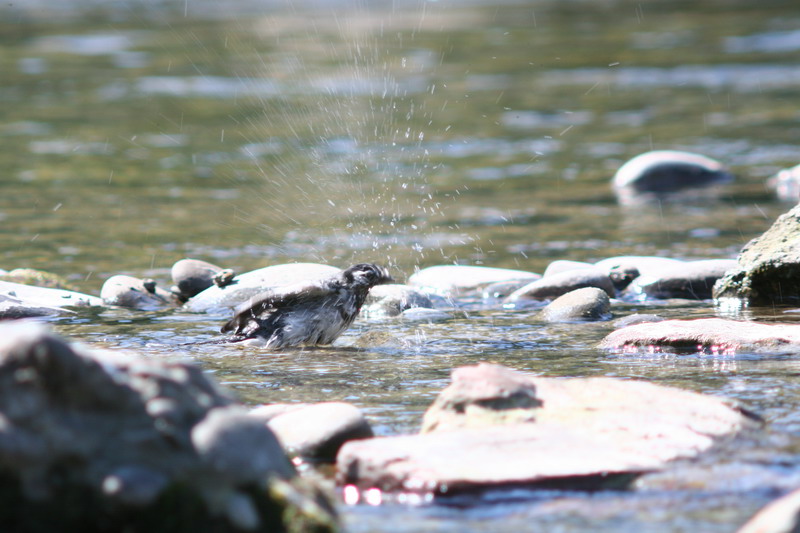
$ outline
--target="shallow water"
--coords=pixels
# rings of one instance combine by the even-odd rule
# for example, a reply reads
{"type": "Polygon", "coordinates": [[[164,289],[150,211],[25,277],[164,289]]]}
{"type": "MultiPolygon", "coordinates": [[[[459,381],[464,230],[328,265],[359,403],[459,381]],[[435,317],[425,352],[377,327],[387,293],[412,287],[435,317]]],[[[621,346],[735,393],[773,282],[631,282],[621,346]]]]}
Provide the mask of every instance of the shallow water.
{"type": "MultiPolygon", "coordinates": [[[[191,1],[169,6],[122,2],[99,7],[92,2],[30,2],[0,6],[0,135],[2,268],[33,267],[64,274],[83,291],[97,294],[104,280],[117,272],[154,278],[167,286],[171,263],[188,256],[243,271],[283,262],[316,261],[342,266],[366,260],[387,264],[403,280],[418,267],[455,262],[541,271],[554,259],[593,261],[623,253],[688,258],[729,258],[791,206],[777,201],[764,182],[780,168],[797,164],[800,84],[796,63],[800,14],[793,2],[561,2],[251,2],[191,1]],[[620,205],[608,182],[623,161],[649,149],[683,149],[718,158],[734,170],[738,179],[714,196],[648,205],[620,205]]],[[[149,313],[111,310],[52,321],[55,329],[70,338],[159,357],[195,360],[247,403],[343,399],[362,407],[379,435],[416,431],[423,411],[448,381],[451,368],[488,360],[547,376],[612,376],[640,378],[740,400],[768,421],[762,434],[739,439],[697,461],[640,480],[633,491],[595,494],[514,491],[488,494],[483,499],[417,506],[402,504],[341,508],[351,531],[680,531],[731,531],[761,505],[800,481],[800,361],[795,354],[608,354],[594,348],[612,324],[549,325],[536,320],[535,312],[473,307],[444,322],[425,324],[363,319],[331,348],[277,353],[189,343],[215,338],[220,318],[176,312],[149,313]]],[[[717,316],[711,302],[658,302],[615,306],[615,317],[643,310],[675,317],[717,316]]],[[[747,319],[796,321],[786,309],[750,309],[747,319]]]]}

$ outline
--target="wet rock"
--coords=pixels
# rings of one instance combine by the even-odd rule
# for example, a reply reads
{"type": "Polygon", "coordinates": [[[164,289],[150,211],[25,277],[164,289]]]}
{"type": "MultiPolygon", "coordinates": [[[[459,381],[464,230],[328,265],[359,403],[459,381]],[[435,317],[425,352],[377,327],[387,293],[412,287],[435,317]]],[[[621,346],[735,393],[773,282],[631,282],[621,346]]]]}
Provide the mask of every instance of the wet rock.
{"type": "Polygon", "coordinates": [[[525,271],[509,269],[475,266],[451,265],[443,265],[425,268],[415,273],[409,278],[408,283],[425,291],[445,296],[469,295],[480,292],[482,288],[494,283],[523,280],[532,281],[541,277],[537,274],[525,271]]]}
{"type": "Polygon", "coordinates": [[[369,292],[364,306],[361,311],[362,315],[369,317],[394,317],[409,309],[416,308],[433,308],[434,304],[429,296],[409,286],[400,284],[376,285],[369,292]]]}
{"type": "Polygon", "coordinates": [[[728,271],[736,266],[736,261],[727,259],[713,259],[684,262],[664,269],[655,274],[639,276],[629,285],[625,292],[625,297],[630,299],[641,300],[650,298],[655,299],[665,299],[676,298],[700,300],[712,298],[712,290],[716,281],[724,276],[728,271]]]}
{"type": "Polygon", "coordinates": [[[546,300],[556,298],[574,290],[587,287],[594,287],[603,290],[610,296],[614,296],[615,292],[611,281],[607,274],[598,268],[593,268],[574,269],[547,276],[526,285],[511,294],[506,298],[506,303],[516,303],[528,300],[546,300]]]}
{"type": "Polygon", "coordinates": [[[737,531],[737,533],[794,533],[800,530],[800,490],[794,490],[772,502],[760,510],[737,531]]]}
{"type": "Polygon", "coordinates": [[[207,262],[195,259],[183,259],[178,261],[172,266],[171,275],[174,285],[172,292],[183,302],[216,284],[222,286],[230,283],[234,278],[232,270],[225,270],[220,267],[207,262]]]}
{"type": "Polygon", "coordinates": [[[641,273],[636,266],[623,264],[613,267],[608,271],[608,275],[611,280],[612,284],[617,292],[623,292],[635,279],[639,277],[641,273]]]}
{"type": "Polygon", "coordinates": [[[116,306],[144,310],[155,310],[164,308],[174,303],[171,293],[157,286],[153,280],[145,280],[125,275],[115,275],[105,281],[101,289],[101,298],[106,305],[116,306]]]}
{"type": "Polygon", "coordinates": [[[492,283],[484,288],[481,295],[483,300],[487,303],[491,303],[496,301],[505,299],[509,295],[520,288],[530,283],[530,280],[523,280],[508,281],[492,283]]]}
{"type": "Polygon", "coordinates": [[[251,411],[250,416],[263,420],[264,416],[268,415],[267,426],[275,433],[287,454],[314,462],[333,462],[340,447],[347,441],[372,437],[372,429],[361,411],[351,404],[340,402],[327,402],[313,405],[291,406],[276,414],[265,411],[251,411]]]}
{"type": "Polygon", "coordinates": [[[606,320],[610,318],[610,298],[604,290],[593,287],[585,287],[567,293],[557,298],[550,303],[540,312],[539,317],[543,320],[550,322],[564,322],[583,321],[606,320]]]}
{"type": "Polygon", "coordinates": [[[619,168],[613,179],[614,189],[629,189],[635,192],[665,193],[678,191],[689,188],[706,187],[710,185],[733,181],[733,175],[726,170],[721,163],[705,156],[688,152],[666,150],[647,152],[634,157],[619,168]]]}
{"type": "Polygon", "coordinates": [[[101,299],[90,295],[61,289],[38,287],[4,281],[0,281],[0,319],[5,318],[12,319],[30,317],[53,316],[70,313],[69,308],[80,308],[105,305],[101,299]]]}
{"type": "Polygon", "coordinates": [[[413,308],[403,311],[400,316],[401,320],[412,322],[438,322],[450,319],[454,317],[448,312],[438,309],[420,308],[413,308]]]}
{"type": "Polygon", "coordinates": [[[19,268],[8,272],[4,271],[0,272],[0,280],[16,283],[40,287],[60,289],[76,292],[78,289],[61,276],[48,272],[40,270],[27,268],[19,268]]]}
{"type": "Polygon", "coordinates": [[[419,435],[379,438],[349,442],[342,447],[337,459],[338,482],[364,490],[374,488],[384,491],[404,491],[440,494],[500,486],[525,484],[579,488],[596,488],[628,482],[638,474],[663,468],[671,460],[695,456],[711,447],[717,438],[728,436],[750,425],[749,419],[721,399],[644,382],[609,378],[567,379],[529,377],[494,365],[482,365],[454,371],[454,382],[434,404],[436,425],[429,422],[434,415],[425,414],[429,432],[419,435]],[[496,407],[497,417],[487,417],[485,413],[496,407]],[[506,417],[509,423],[502,423],[505,413],[515,414],[506,417]]]}
{"type": "Polygon", "coordinates": [[[211,286],[188,300],[184,307],[187,311],[202,313],[209,313],[225,315],[230,314],[230,310],[252,297],[272,288],[310,280],[325,278],[342,271],[338,268],[327,265],[312,263],[294,263],[290,264],[275,265],[238,275],[226,286],[211,286]]]}
{"type": "Polygon", "coordinates": [[[595,263],[594,266],[606,272],[609,276],[615,271],[638,271],[640,275],[645,276],[658,275],[664,270],[679,266],[684,262],[676,259],[653,256],[617,256],[604,259],[595,263]]]}
{"type": "Polygon", "coordinates": [[[793,167],[779,171],[776,175],[770,178],[767,183],[768,187],[774,190],[779,199],[785,201],[798,202],[800,199],[800,164],[793,167]]]}
{"type": "Polygon", "coordinates": [[[715,284],[713,291],[713,297],[718,299],[729,298],[739,299],[749,305],[770,305],[800,301],[800,223],[800,206],[795,206],[792,210],[780,216],[766,232],[749,242],[742,250],[738,257],[736,266],[715,284]]]}
{"type": "Polygon", "coordinates": [[[273,495],[274,490],[285,492],[285,484],[295,485],[297,477],[271,431],[261,422],[246,415],[196,367],[69,345],[37,323],[22,322],[13,327],[0,327],[0,418],[3,427],[0,442],[0,488],[6,501],[15,503],[0,507],[0,524],[14,524],[18,531],[97,531],[100,522],[107,531],[144,531],[162,523],[166,515],[182,529],[201,532],[266,531],[300,531],[305,527],[334,530],[333,518],[308,515],[307,506],[318,508],[329,505],[316,494],[308,497],[298,490],[291,502],[273,495]],[[284,516],[293,516],[291,524],[284,522],[284,516]]]}
{"type": "Polygon", "coordinates": [[[612,332],[601,341],[600,348],[621,350],[640,347],[667,347],[692,350],[708,350],[718,353],[731,353],[741,350],[773,350],[786,349],[800,345],[800,325],[778,324],[770,324],[714,318],[687,320],[668,320],[631,325],[612,332]]]}
{"type": "Polygon", "coordinates": [[[556,260],[549,263],[542,276],[545,277],[567,271],[572,270],[586,268],[590,268],[593,266],[591,263],[568,260],[556,260]]]}
{"type": "Polygon", "coordinates": [[[635,313],[620,318],[614,321],[613,325],[615,329],[619,329],[625,327],[637,324],[659,322],[665,320],[663,317],[653,314],[642,313],[644,314],[635,313]]]}

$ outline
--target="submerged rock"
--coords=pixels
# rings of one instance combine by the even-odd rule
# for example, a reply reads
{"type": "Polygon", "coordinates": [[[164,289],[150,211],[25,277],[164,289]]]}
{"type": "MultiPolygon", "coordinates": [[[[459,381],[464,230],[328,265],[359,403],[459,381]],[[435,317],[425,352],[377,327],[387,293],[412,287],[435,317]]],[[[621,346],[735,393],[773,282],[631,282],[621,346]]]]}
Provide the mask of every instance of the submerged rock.
{"type": "Polygon", "coordinates": [[[665,150],[647,152],[634,157],[619,168],[613,179],[614,189],[629,189],[636,192],[665,193],[678,191],[689,188],[698,188],[720,183],[726,183],[733,180],[733,175],[725,169],[721,163],[702,155],[682,151],[665,150]]]}
{"type": "Polygon", "coordinates": [[[197,367],[71,346],[33,322],[12,327],[0,327],[0,418],[3,423],[3,437],[0,441],[0,487],[6,503],[0,510],[0,524],[15,524],[15,531],[147,531],[178,522],[182,529],[201,532],[302,530],[304,525],[328,532],[334,528],[332,516],[324,512],[312,517],[306,509],[327,507],[327,501],[298,494],[291,504],[271,494],[295,483],[294,471],[270,430],[261,423],[243,414],[197,367]],[[291,525],[283,516],[293,516],[291,525]]]}
{"type": "Polygon", "coordinates": [[[103,301],[99,298],[86,294],[66,290],[40,287],[4,281],[0,281],[0,319],[6,318],[10,319],[43,316],[52,316],[69,313],[69,308],[78,308],[98,306],[104,306],[103,301]]]}
{"type": "Polygon", "coordinates": [[[543,277],[524,286],[514,292],[506,298],[506,303],[516,303],[528,300],[546,300],[553,299],[580,288],[593,287],[601,289],[609,296],[614,296],[615,292],[613,285],[608,275],[600,269],[593,267],[588,268],[572,269],[543,277]]]}
{"type": "Polygon", "coordinates": [[[795,303],[800,301],[800,206],[795,206],[792,210],[780,216],[770,228],[760,236],[750,241],[742,250],[738,257],[736,266],[716,283],[713,289],[713,297],[718,299],[729,298],[739,299],[749,305],[769,305],[785,303],[795,303]]]}
{"type": "Polygon", "coordinates": [[[606,320],[611,317],[610,308],[610,299],[606,291],[593,287],[586,287],[566,293],[551,302],[540,312],[539,317],[543,320],[550,322],[564,322],[606,320]]]}
{"type": "Polygon", "coordinates": [[[627,287],[624,297],[634,299],[665,299],[676,298],[700,300],[711,299],[714,284],[730,270],[736,266],[736,261],[729,259],[708,259],[710,260],[689,261],[665,268],[657,273],[638,277],[627,287]]]}
{"type": "Polygon", "coordinates": [[[145,280],[125,275],[116,275],[106,280],[101,289],[101,298],[106,305],[123,307],[144,310],[155,310],[164,308],[172,305],[174,301],[171,293],[157,286],[154,280],[145,280]]]}
{"type": "Polygon", "coordinates": [[[389,284],[387,285],[377,285],[370,290],[361,312],[363,316],[374,317],[392,317],[397,316],[407,310],[414,308],[434,308],[434,304],[430,297],[410,286],[399,284],[389,284]]]}
{"type": "Polygon", "coordinates": [[[540,278],[540,274],[519,270],[477,266],[455,265],[441,265],[425,268],[415,273],[409,278],[408,283],[423,290],[444,296],[461,296],[478,293],[485,287],[493,283],[523,280],[531,281],[540,278]]]}
{"type": "Polygon", "coordinates": [[[274,265],[242,274],[235,277],[225,286],[213,285],[188,300],[184,307],[187,311],[202,313],[211,313],[228,315],[233,308],[251,298],[272,288],[288,285],[299,282],[326,278],[341,271],[341,269],[327,265],[312,263],[294,263],[290,264],[274,265]]]}
{"type": "Polygon", "coordinates": [[[731,353],[740,350],[777,350],[800,346],[800,325],[780,324],[770,324],[714,318],[687,320],[667,320],[635,324],[613,331],[601,341],[599,348],[621,350],[642,347],[667,347],[694,350],[708,350],[721,353],[731,353]]]}
{"type": "Polygon", "coordinates": [[[443,391],[425,417],[425,434],[352,441],[343,446],[337,458],[338,482],[364,490],[371,489],[440,494],[500,486],[526,484],[580,488],[618,486],[642,472],[663,468],[671,460],[695,456],[711,447],[717,438],[728,436],[750,425],[747,417],[721,399],[639,381],[608,378],[564,379],[528,377],[497,365],[481,365],[454,370],[452,385],[443,391]]]}

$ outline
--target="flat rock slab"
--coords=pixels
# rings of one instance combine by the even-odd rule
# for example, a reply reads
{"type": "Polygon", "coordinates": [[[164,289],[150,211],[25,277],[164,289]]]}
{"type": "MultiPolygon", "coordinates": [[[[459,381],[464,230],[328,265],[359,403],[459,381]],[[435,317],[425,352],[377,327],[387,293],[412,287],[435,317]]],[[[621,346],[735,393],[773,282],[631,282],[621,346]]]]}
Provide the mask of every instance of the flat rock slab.
{"type": "Polygon", "coordinates": [[[272,288],[299,282],[321,279],[337,274],[341,269],[327,265],[312,263],[296,263],[270,266],[236,276],[230,284],[223,287],[211,286],[188,300],[184,307],[187,311],[201,313],[230,314],[230,310],[252,297],[272,288]]]}
{"type": "Polygon", "coordinates": [[[456,265],[442,265],[425,268],[409,277],[408,284],[442,296],[461,295],[480,292],[482,288],[494,283],[521,280],[527,280],[532,281],[541,277],[539,274],[518,270],[476,266],[456,265]]]}
{"type": "MultiPolygon", "coordinates": [[[[338,482],[364,490],[376,488],[382,491],[421,492],[439,494],[509,485],[551,483],[574,488],[598,487],[647,471],[657,470],[673,459],[693,457],[712,446],[716,438],[735,433],[748,424],[748,417],[721,399],[644,382],[609,378],[567,379],[530,377],[526,390],[534,389],[540,406],[532,408],[536,421],[509,424],[464,426],[417,435],[381,438],[349,442],[343,446],[337,458],[338,482]]],[[[486,393],[511,398],[520,385],[512,382],[510,389],[503,384],[496,392],[476,385],[477,403],[485,402],[486,393]]],[[[519,402],[511,402],[518,410],[519,402]]]]}
{"type": "Polygon", "coordinates": [[[0,281],[0,301],[5,302],[0,306],[0,310],[5,309],[2,316],[9,318],[17,318],[27,316],[42,316],[59,313],[57,309],[67,307],[81,307],[104,306],[102,299],[90,295],[67,290],[34,286],[4,281],[0,281]],[[32,311],[26,314],[25,309],[29,309],[32,311]]]}
{"type": "Polygon", "coordinates": [[[631,325],[612,332],[601,341],[599,347],[605,349],[621,349],[656,346],[701,350],[708,349],[720,352],[734,352],[741,349],[772,350],[800,344],[800,325],[778,324],[770,324],[714,318],[687,320],[669,320],[631,325]]]}

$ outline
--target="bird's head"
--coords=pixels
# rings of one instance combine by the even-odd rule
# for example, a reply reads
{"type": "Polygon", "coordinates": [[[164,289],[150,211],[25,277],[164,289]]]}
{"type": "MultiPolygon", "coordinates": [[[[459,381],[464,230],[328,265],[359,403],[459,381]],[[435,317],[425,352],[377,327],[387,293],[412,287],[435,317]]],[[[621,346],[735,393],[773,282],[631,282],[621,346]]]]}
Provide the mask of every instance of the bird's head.
{"type": "Polygon", "coordinates": [[[374,264],[367,264],[357,264],[346,269],[342,274],[344,280],[346,284],[355,287],[364,287],[368,289],[376,285],[382,284],[393,283],[394,280],[386,269],[374,264]]]}

